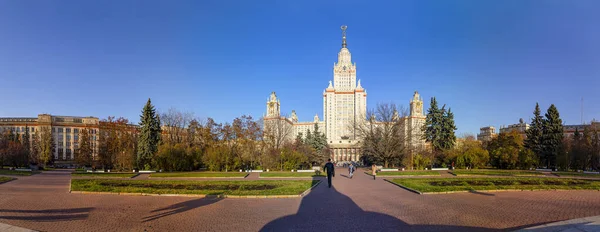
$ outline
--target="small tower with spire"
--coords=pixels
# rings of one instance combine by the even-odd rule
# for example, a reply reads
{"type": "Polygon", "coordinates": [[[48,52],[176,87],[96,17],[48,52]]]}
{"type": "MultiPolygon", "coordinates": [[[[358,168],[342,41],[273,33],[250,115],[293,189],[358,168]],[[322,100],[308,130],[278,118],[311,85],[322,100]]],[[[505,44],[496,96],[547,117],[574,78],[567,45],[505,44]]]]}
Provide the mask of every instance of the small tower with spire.
{"type": "Polygon", "coordinates": [[[410,102],[410,116],[423,116],[423,102],[421,97],[418,92],[419,91],[415,91],[413,97],[410,102]]]}
{"type": "Polygon", "coordinates": [[[267,112],[266,117],[279,117],[280,115],[280,102],[278,98],[277,97],[275,92],[272,92],[270,96],[267,100],[267,112]]]}
{"type": "Polygon", "coordinates": [[[292,110],[291,116],[290,118],[293,123],[297,123],[298,122],[298,118],[296,113],[295,110],[292,110]]]}

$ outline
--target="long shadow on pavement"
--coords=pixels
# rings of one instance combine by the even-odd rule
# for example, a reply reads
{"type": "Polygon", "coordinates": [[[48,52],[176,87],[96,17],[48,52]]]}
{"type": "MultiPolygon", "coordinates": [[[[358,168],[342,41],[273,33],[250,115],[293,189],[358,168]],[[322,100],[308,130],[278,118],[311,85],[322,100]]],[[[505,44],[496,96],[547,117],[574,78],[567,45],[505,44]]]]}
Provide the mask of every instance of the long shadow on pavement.
{"type": "Polygon", "coordinates": [[[164,208],[158,209],[151,211],[151,213],[156,213],[155,215],[149,216],[143,218],[142,222],[146,222],[158,219],[163,217],[180,213],[204,206],[215,203],[222,200],[224,198],[214,197],[203,197],[205,198],[200,198],[174,204],[170,206],[164,208]]]}
{"type": "Polygon", "coordinates": [[[433,220],[430,225],[411,225],[395,217],[385,214],[376,212],[364,211],[350,198],[341,193],[336,190],[334,181],[332,188],[327,188],[327,180],[323,180],[323,182],[304,197],[296,214],[282,217],[274,220],[266,224],[260,231],[502,231],[488,228],[470,227],[443,225],[436,225],[433,220]]]}
{"type": "Polygon", "coordinates": [[[83,220],[88,218],[89,214],[95,208],[75,208],[71,209],[59,209],[37,210],[14,210],[0,209],[0,213],[12,213],[27,214],[25,215],[14,216],[12,215],[0,215],[0,219],[17,220],[32,221],[43,222],[64,221],[79,220],[83,220]],[[37,215],[30,215],[32,214],[39,214],[37,215]]]}

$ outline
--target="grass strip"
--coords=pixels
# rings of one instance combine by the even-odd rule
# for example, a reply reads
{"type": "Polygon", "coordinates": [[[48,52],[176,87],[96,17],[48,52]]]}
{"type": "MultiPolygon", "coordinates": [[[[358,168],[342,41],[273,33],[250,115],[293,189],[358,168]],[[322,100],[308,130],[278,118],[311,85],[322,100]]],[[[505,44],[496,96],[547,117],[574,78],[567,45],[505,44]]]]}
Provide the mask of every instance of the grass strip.
{"type": "Polygon", "coordinates": [[[16,178],[8,177],[0,177],[0,184],[10,181],[15,179],[16,178]]]}
{"type": "Polygon", "coordinates": [[[315,177],[325,177],[324,173],[308,172],[264,172],[259,174],[261,178],[292,178],[296,177],[299,178],[308,177],[306,178],[315,177]]]}
{"type": "Polygon", "coordinates": [[[116,178],[131,178],[137,175],[136,173],[113,173],[109,172],[105,173],[97,173],[79,172],[74,172],[70,174],[76,177],[97,177],[116,178]]]}
{"type": "MultiPolygon", "coordinates": [[[[440,173],[437,171],[386,171],[384,172],[379,172],[378,171],[377,176],[440,176],[440,173]]],[[[372,175],[372,172],[365,172],[365,174],[370,175],[372,175]]]]}
{"type": "Polygon", "coordinates": [[[235,195],[239,196],[256,195],[297,195],[302,193],[318,183],[318,180],[268,180],[246,181],[203,181],[181,180],[122,180],[100,179],[71,179],[71,190],[75,191],[129,193],[169,194],[189,194],[212,195],[235,195]]]}
{"type": "Polygon", "coordinates": [[[197,177],[208,178],[215,177],[219,178],[226,177],[232,177],[242,178],[248,175],[246,174],[248,173],[240,172],[164,172],[162,173],[153,173],[149,176],[152,177],[162,178],[175,177],[191,177],[189,178],[197,177]]]}
{"type": "Polygon", "coordinates": [[[535,171],[510,170],[455,170],[450,172],[457,176],[466,175],[481,175],[502,176],[537,176],[544,175],[543,173],[535,171]]]}
{"type": "Polygon", "coordinates": [[[420,192],[442,192],[463,191],[486,190],[553,190],[557,189],[564,190],[600,190],[600,181],[594,180],[577,179],[555,178],[536,178],[514,177],[507,177],[505,178],[443,178],[395,179],[391,180],[392,182],[420,192]]]}
{"type": "Polygon", "coordinates": [[[577,172],[553,172],[551,173],[560,176],[569,176],[586,177],[600,177],[600,174],[587,173],[577,172]]]}
{"type": "Polygon", "coordinates": [[[0,175],[8,175],[25,176],[30,176],[34,174],[36,174],[39,172],[24,171],[8,170],[4,169],[0,169],[0,175]]]}

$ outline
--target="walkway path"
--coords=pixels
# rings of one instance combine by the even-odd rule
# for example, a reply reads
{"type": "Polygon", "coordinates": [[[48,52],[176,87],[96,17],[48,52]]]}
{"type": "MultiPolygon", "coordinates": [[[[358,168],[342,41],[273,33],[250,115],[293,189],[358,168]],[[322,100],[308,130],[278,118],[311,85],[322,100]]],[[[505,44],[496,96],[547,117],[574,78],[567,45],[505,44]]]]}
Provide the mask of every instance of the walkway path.
{"type": "Polygon", "coordinates": [[[245,231],[271,231],[340,230],[344,229],[382,231],[479,231],[514,230],[562,220],[600,215],[600,191],[536,191],[489,193],[462,193],[435,195],[417,195],[390,184],[379,178],[375,180],[361,172],[356,172],[353,179],[345,178],[345,169],[338,169],[331,190],[324,182],[303,198],[281,199],[230,199],[132,196],[75,194],[68,193],[70,178],[69,172],[48,172],[28,177],[20,177],[16,180],[0,185],[0,222],[41,231],[87,231],[91,228],[100,231],[245,231]]]}

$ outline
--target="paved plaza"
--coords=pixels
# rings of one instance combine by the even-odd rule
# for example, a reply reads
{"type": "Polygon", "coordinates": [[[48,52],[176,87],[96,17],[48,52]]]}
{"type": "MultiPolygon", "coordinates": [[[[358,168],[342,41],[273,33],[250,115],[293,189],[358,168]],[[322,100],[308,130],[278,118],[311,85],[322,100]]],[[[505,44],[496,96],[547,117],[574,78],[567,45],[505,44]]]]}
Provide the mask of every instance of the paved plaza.
{"type": "MultiPolygon", "coordinates": [[[[418,195],[386,182],[381,178],[374,180],[359,170],[352,180],[345,177],[344,169],[338,169],[331,190],[324,181],[303,198],[278,199],[229,199],[155,196],[136,196],[81,194],[69,193],[70,171],[54,171],[26,177],[0,185],[0,223],[41,231],[315,231],[322,230],[393,231],[497,231],[516,230],[558,221],[600,215],[600,191],[538,191],[418,195]]],[[[247,179],[256,179],[259,175],[253,172],[247,179]]]]}

